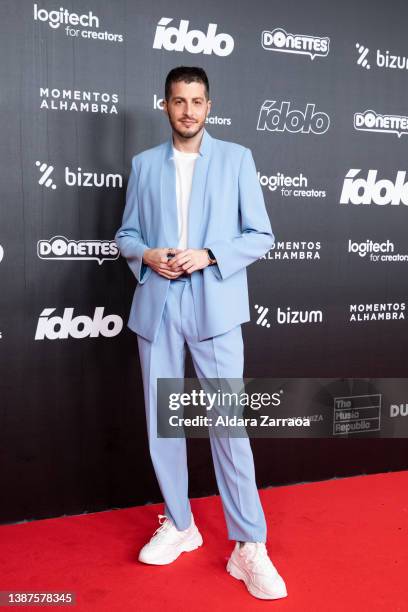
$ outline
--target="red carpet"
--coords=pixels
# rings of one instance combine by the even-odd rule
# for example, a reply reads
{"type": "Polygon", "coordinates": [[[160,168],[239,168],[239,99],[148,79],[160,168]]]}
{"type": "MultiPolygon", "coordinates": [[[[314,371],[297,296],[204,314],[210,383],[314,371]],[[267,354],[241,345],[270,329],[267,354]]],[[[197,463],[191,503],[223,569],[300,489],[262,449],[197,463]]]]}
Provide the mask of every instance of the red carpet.
{"type": "MultiPolygon", "coordinates": [[[[191,553],[185,553],[172,565],[160,567],[147,566],[137,562],[137,552],[158,526],[157,515],[164,510],[161,504],[1,527],[0,590],[57,591],[76,591],[78,605],[63,607],[49,606],[45,609],[106,612],[149,611],[210,611],[274,609],[300,612],[365,611],[408,611],[408,472],[398,472],[267,489],[260,492],[268,524],[268,551],[287,584],[288,598],[276,601],[260,601],[250,595],[243,584],[229,576],[224,568],[233,543],[228,541],[219,497],[201,498],[191,502],[195,518],[204,538],[204,546],[191,553]]],[[[34,610],[39,608],[19,606],[19,610],[34,610]]]]}

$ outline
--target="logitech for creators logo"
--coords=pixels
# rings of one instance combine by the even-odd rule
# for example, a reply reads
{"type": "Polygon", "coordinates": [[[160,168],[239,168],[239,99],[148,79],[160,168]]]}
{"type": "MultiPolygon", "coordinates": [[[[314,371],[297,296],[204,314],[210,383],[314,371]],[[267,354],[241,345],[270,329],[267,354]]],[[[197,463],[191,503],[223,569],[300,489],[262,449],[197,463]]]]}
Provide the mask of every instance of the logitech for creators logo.
{"type": "Polygon", "coordinates": [[[98,17],[90,11],[88,13],[80,14],[72,12],[62,7],[56,10],[48,10],[44,8],[40,8],[37,3],[34,3],[33,8],[34,9],[33,16],[35,22],[47,22],[49,27],[55,30],[59,29],[61,25],[65,25],[64,29],[67,36],[71,38],[81,38],[91,40],[97,39],[112,42],[123,42],[124,38],[123,34],[118,34],[99,30],[100,26],[100,21],[98,17]]]}

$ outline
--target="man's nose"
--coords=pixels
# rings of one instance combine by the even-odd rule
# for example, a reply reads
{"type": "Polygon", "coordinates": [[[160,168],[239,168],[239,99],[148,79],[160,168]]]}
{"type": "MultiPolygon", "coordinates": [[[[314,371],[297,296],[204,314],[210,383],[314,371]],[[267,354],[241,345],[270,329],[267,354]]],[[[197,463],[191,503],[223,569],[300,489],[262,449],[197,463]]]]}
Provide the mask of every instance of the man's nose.
{"type": "Polygon", "coordinates": [[[186,105],[185,110],[185,114],[190,117],[194,116],[193,115],[193,106],[192,102],[187,102],[186,105]]]}

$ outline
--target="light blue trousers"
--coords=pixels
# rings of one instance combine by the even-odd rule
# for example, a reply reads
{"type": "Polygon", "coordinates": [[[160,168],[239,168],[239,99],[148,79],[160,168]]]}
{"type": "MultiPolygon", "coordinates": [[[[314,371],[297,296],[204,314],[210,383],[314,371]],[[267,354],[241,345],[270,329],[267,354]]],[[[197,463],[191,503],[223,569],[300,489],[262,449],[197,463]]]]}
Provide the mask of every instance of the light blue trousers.
{"type": "MultiPolygon", "coordinates": [[[[241,324],[225,333],[202,341],[198,340],[195,312],[190,277],[183,277],[170,282],[158,336],[153,343],[137,334],[142,374],[150,454],[164,502],[164,514],[171,519],[178,530],[188,529],[191,521],[191,510],[188,494],[188,470],[185,438],[157,438],[157,378],[185,378],[186,341],[187,342],[198,378],[243,378],[244,354],[241,324]]],[[[216,478],[227,526],[229,540],[254,542],[266,542],[266,523],[256,484],[253,456],[249,438],[220,437],[216,435],[209,436],[216,478]]]]}

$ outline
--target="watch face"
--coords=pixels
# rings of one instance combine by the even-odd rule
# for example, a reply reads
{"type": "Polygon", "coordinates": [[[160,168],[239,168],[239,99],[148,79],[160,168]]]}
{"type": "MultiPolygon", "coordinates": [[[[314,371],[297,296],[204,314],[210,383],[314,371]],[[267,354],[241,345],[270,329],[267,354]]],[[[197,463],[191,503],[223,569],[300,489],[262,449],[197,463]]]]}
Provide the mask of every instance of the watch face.
{"type": "Polygon", "coordinates": [[[215,257],[213,253],[210,249],[206,249],[208,250],[208,254],[211,260],[215,260],[215,257]]]}

